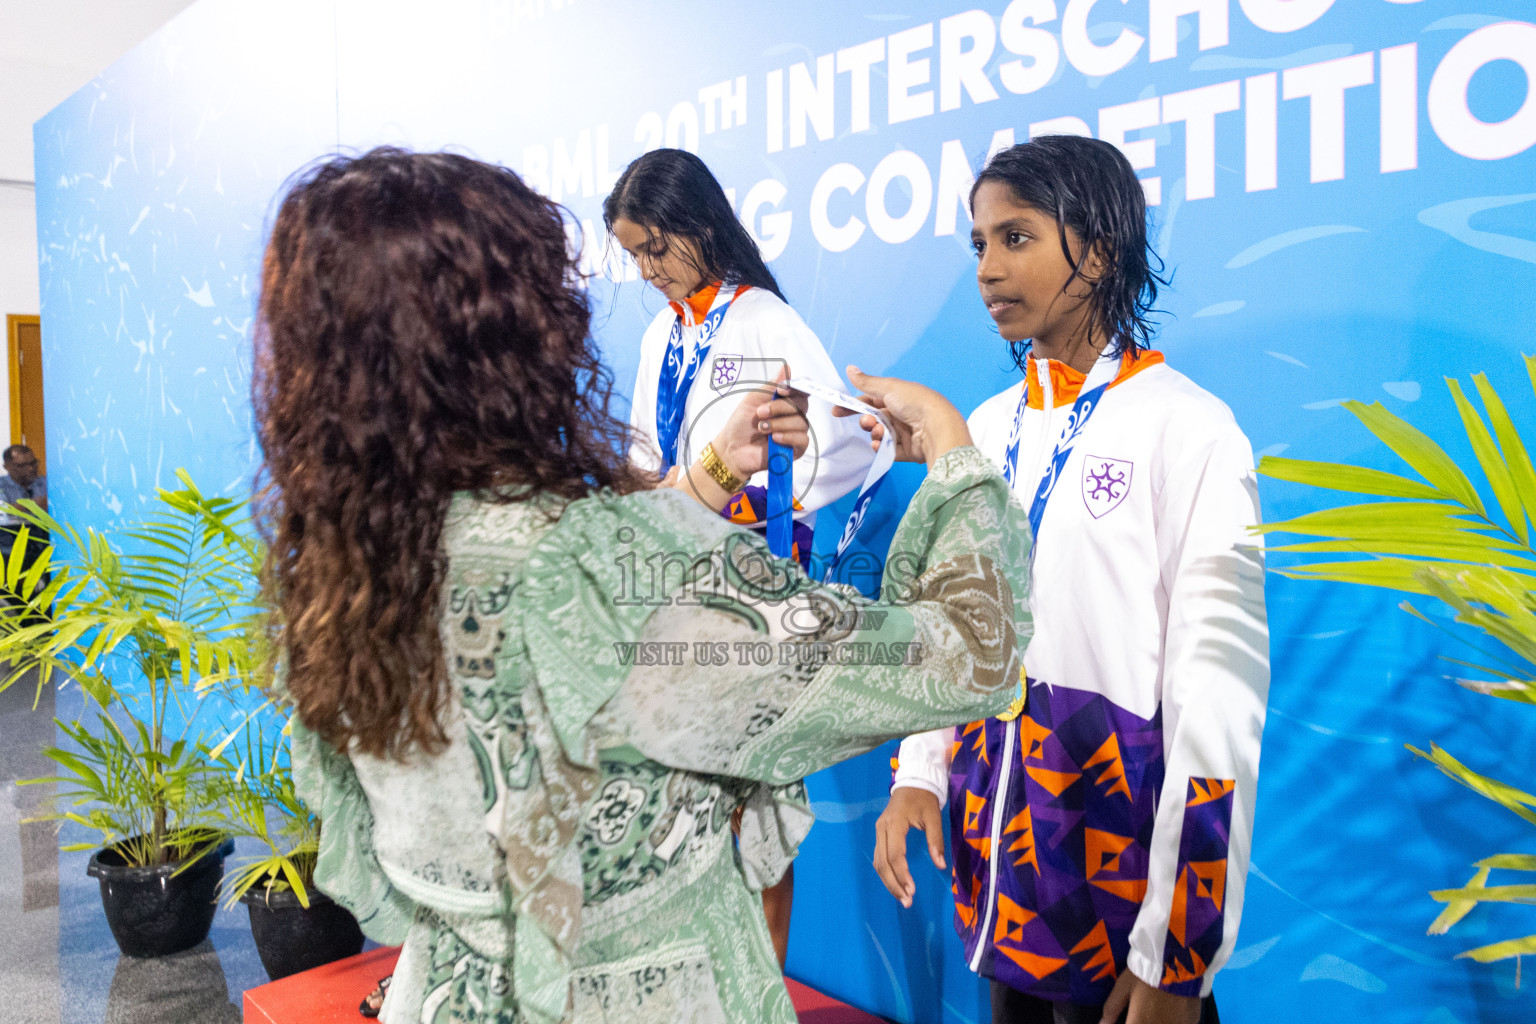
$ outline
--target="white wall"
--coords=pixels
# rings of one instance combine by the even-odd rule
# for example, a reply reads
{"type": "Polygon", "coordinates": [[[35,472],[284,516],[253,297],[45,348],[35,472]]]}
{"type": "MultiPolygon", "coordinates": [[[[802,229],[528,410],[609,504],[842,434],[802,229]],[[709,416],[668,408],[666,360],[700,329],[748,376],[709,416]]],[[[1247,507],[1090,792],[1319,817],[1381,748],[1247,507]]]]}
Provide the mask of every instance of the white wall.
{"type": "MultiPolygon", "coordinates": [[[[39,308],[39,278],[36,247],[36,223],[33,188],[0,184],[0,323],[7,314],[37,315],[39,308]]],[[[0,349],[0,438],[11,444],[9,362],[4,349],[0,349]]]]}
{"type": "Polygon", "coordinates": [[[32,174],[31,124],[184,9],[192,0],[0,0],[0,97],[0,178],[31,180],[32,174]]]}
{"type": "MultiPolygon", "coordinates": [[[[35,209],[33,189],[33,123],[185,8],[193,0],[0,0],[0,155],[0,323],[6,314],[38,314],[39,302],[35,209]]],[[[8,361],[0,350],[0,438],[9,439],[9,396],[8,361]]]]}
{"type": "Polygon", "coordinates": [[[0,185],[0,313],[36,314],[38,310],[38,276],[34,195],[32,188],[0,185]]]}

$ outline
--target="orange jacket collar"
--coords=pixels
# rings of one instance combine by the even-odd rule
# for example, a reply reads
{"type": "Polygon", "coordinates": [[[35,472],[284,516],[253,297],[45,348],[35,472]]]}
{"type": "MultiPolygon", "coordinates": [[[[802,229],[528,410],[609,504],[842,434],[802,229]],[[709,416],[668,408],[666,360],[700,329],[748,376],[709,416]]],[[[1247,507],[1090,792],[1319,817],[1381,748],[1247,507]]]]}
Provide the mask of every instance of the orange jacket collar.
{"type": "MultiPolygon", "coordinates": [[[[690,326],[703,323],[723,286],[723,282],[717,281],[702,288],[682,301],[669,301],[669,305],[676,315],[690,326]]],[[[750,286],[742,285],[737,290],[738,294],[746,291],[750,286]]]]}
{"type": "MultiPolygon", "coordinates": [[[[1086,379],[1086,375],[1057,360],[1047,360],[1053,398],[1053,408],[1074,403],[1086,379]]],[[[1151,350],[1141,351],[1129,349],[1122,356],[1120,369],[1110,386],[1114,387],[1150,366],[1165,362],[1161,352],[1151,350]]],[[[1036,381],[1035,364],[1039,361],[1031,354],[1028,358],[1028,370],[1026,374],[1027,406],[1033,409],[1043,409],[1043,396],[1036,381]]]]}

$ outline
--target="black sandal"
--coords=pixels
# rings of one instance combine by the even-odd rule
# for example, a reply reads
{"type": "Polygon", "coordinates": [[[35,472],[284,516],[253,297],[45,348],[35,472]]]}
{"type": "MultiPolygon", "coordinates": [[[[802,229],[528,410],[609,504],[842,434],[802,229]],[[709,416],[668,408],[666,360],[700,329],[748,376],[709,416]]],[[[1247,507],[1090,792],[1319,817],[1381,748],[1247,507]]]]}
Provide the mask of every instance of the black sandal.
{"type": "Polygon", "coordinates": [[[381,1011],[384,1000],[392,980],[392,975],[381,979],[375,990],[363,999],[359,1006],[359,1013],[366,1018],[377,1018],[381,1011]],[[379,1003],[373,1006],[373,1001],[376,997],[379,1003]]]}

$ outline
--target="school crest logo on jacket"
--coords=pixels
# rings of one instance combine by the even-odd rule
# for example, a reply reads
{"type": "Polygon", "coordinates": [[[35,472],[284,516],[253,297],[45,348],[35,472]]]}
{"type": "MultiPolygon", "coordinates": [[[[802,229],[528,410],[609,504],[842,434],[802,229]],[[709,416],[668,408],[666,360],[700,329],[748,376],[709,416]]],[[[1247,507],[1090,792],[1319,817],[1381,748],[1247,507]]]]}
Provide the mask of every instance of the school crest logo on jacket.
{"type": "Polygon", "coordinates": [[[1124,460],[1091,455],[1084,457],[1082,473],[1082,487],[1083,499],[1088,509],[1095,519],[1101,518],[1122,503],[1130,489],[1134,464],[1124,460]]]}
{"type": "Polygon", "coordinates": [[[710,387],[717,392],[724,392],[731,388],[740,379],[744,361],[744,357],[740,355],[722,354],[714,357],[710,381],[710,387]]]}

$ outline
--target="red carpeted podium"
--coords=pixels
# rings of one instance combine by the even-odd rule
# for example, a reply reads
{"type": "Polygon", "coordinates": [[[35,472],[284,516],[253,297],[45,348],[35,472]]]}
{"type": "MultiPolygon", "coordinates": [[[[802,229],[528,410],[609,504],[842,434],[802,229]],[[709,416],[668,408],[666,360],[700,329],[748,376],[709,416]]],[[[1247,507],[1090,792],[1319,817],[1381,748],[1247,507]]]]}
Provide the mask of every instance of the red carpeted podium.
{"type": "Polygon", "coordinates": [[[847,1005],[791,979],[785,980],[799,1020],[803,1024],[885,1024],[881,1019],[847,1005]]]}
{"type": "MultiPolygon", "coordinates": [[[[364,1020],[357,1011],[359,1002],[381,978],[391,974],[399,954],[398,947],[384,947],[248,990],[243,997],[243,1024],[355,1024],[364,1020]]],[[[786,982],[801,1024],[880,1024],[880,1019],[843,1004],[791,979],[786,982]]]]}

